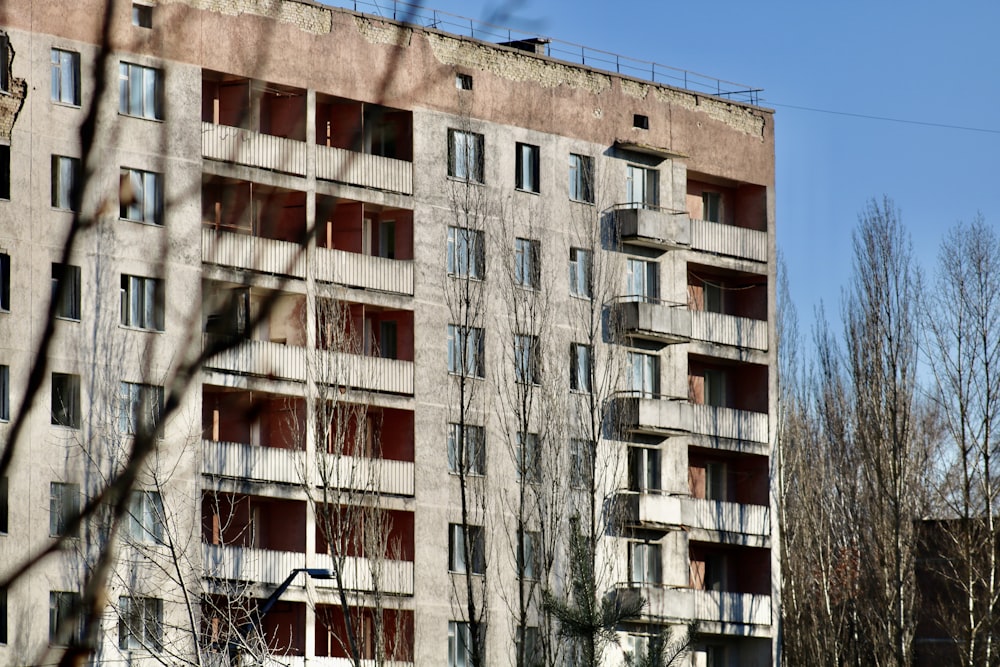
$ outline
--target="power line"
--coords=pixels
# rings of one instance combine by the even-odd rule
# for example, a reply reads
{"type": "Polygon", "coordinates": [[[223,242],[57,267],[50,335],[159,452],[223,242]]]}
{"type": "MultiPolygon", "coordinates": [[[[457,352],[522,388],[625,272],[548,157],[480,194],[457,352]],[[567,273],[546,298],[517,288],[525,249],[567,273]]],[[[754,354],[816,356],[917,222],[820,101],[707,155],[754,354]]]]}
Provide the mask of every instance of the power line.
{"type": "Polygon", "coordinates": [[[905,124],[975,132],[994,134],[1000,134],[1000,130],[931,122],[903,119],[849,112],[824,109],[770,102],[765,103],[770,106],[836,115],[859,118],[869,120],[875,120],[905,124]]]}

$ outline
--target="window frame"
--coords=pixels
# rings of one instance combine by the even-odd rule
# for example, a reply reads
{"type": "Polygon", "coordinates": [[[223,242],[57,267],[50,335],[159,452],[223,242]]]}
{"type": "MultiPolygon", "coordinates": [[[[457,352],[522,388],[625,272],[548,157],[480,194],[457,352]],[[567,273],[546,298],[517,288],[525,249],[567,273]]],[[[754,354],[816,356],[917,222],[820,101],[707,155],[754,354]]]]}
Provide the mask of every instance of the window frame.
{"type": "Polygon", "coordinates": [[[120,385],[119,402],[119,433],[130,436],[136,436],[143,432],[151,434],[157,433],[157,437],[162,437],[157,431],[163,410],[163,386],[122,381],[120,385]],[[144,423],[146,418],[138,416],[140,412],[144,416],[148,411],[150,415],[149,423],[144,423]]]}
{"type": "Polygon", "coordinates": [[[583,248],[571,247],[569,261],[569,291],[571,296],[588,300],[592,300],[593,296],[592,275],[592,265],[593,255],[592,251],[583,248]]]}
{"type": "Polygon", "coordinates": [[[571,488],[578,489],[587,489],[596,474],[594,468],[596,454],[594,442],[583,438],[571,438],[569,450],[570,454],[570,468],[569,475],[571,488]]]}
{"type": "Polygon", "coordinates": [[[515,150],[515,188],[519,191],[536,194],[540,194],[540,146],[516,141],[515,150]]]}
{"type": "Polygon", "coordinates": [[[50,537],[60,537],[79,538],[79,526],[71,533],[68,529],[68,524],[78,517],[80,513],[81,490],[78,483],[52,481],[50,485],[49,517],[50,521],[49,532],[50,537]]]}
{"type": "Polygon", "coordinates": [[[118,613],[119,649],[124,651],[145,650],[158,653],[163,649],[163,604],[161,599],[153,597],[135,596],[120,596],[118,613]]]}
{"type": "Polygon", "coordinates": [[[662,550],[661,543],[645,541],[629,541],[629,580],[631,585],[657,585],[662,583],[662,550]]]}
{"type": "Polygon", "coordinates": [[[11,270],[11,263],[9,254],[0,251],[0,312],[10,312],[10,304],[11,286],[10,282],[11,270]]]}
{"type": "Polygon", "coordinates": [[[0,534],[9,534],[9,476],[0,477],[0,534]]]}
{"type": "Polygon", "coordinates": [[[485,237],[483,231],[471,229],[465,227],[449,226],[447,242],[447,271],[450,276],[478,280],[485,280],[485,237]]]}
{"type": "Polygon", "coordinates": [[[518,479],[531,484],[537,484],[541,482],[541,453],[539,437],[537,433],[520,431],[516,433],[517,471],[518,479]]]}
{"type": "Polygon", "coordinates": [[[630,208],[643,209],[659,207],[659,170],[634,164],[627,164],[626,191],[627,203],[630,208]]]}
{"type": "Polygon", "coordinates": [[[9,35],[5,32],[0,32],[0,93],[6,94],[10,94],[10,42],[9,35]]]}
{"type": "Polygon", "coordinates": [[[479,327],[466,327],[459,325],[449,324],[447,332],[448,358],[448,374],[471,378],[485,378],[485,362],[484,329],[479,327]]]}
{"type": "Polygon", "coordinates": [[[163,225],[164,204],[163,199],[163,177],[161,173],[126,167],[122,167],[120,171],[119,204],[120,219],[135,222],[159,226],[163,225]],[[123,196],[126,192],[132,195],[131,202],[126,202],[123,196]]]}
{"type": "Polygon", "coordinates": [[[648,303],[657,303],[659,299],[659,261],[636,257],[628,257],[626,264],[626,300],[633,302],[648,303]]]}
{"type": "Polygon", "coordinates": [[[0,422],[6,423],[10,421],[10,369],[9,365],[4,364],[0,366],[0,422]]]}
{"type": "Polygon", "coordinates": [[[627,394],[641,398],[650,399],[658,397],[660,392],[660,360],[659,355],[635,350],[628,350],[626,363],[628,383],[627,394]]]}
{"type": "Polygon", "coordinates": [[[516,285],[523,288],[534,290],[540,289],[540,244],[539,240],[517,237],[515,241],[514,250],[514,280],[516,285]]]}
{"type": "Polygon", "coordinates": [[[50,376],[51,392],[51,425],[74,429],[79,429],[81,420],[80,408],[81,404],[81,390],[80,375],[54,372],[50,376]],[[56,408],[58,402],[58,412],[56,408]]]}
{"type": "Polygon", "coordinates": [[[523,334],[515,334],[513,346],[514,368],[514,381],[520,384],[539,385],[541,381],[540,354],[538,336],[523,334]]]}
{"type": "Polygon", "coordinates": [[[450,473],[478,476],[484,476],[486,472],[486,453],[485,430],[482,426],[468,424],[448,423],[448,464],[450,473]]]}
{"type": "Polygon", "coordinates": [[[81,321],[82,304],[81,283],[81,270],[79,266],[67,264],[51,263],[52,298],[60,297],[54,311],[54,317],[64,320],[81,321]]]}
{"type": "Polygon", "coordinates": [[[518,576],[522,580],[534,581],[538,580],[540,573],[539,547],[540,543],[540,535],[538,531],[534,531],[521,529],[518,533],[518,550],[516,555],[518,576]]]}
{"type": "Polygon", "coordinates": [[[658,492],[662,491],[662,458],[660,449],[652,447],[633,446],[628,448],[628,457],[629,491],[643,493],[658,492]]]}
{"type": "Polygon", "coordinates": [[[594,160],[592,156],[574,153],[569,153],[569,185],[568,196],[571,201],[594,205],[594,160]]]}
{"type": "Polygon", "coordinates": [[[79,604],[80,594],[76,592],[56,591],[50,591],[49,612],[49,644],[53,646],[65,646],[69,643],[59,643],[82,637],[82,628],[78,618],[74,622],[74,627],[67,627],[79,604]]]}
{"type": "Polygon", "coordinates": [[[472,663],[471,625],[465,621],[448,621],[448,667],[471,667],[472,663]]]}
{"type": "Polygon", "coordinates": [[[483,134],[448,127],[448,177],[468,184],[484,184],[485,166],[485,138],[483,134]]]}
{"type": "Polygon", "coordinates": [[[53,103],[77,108],[81,106],[80,53],[62,48],[52,47],[50,58],[50,71],[51,75],[50,88],[50,99],[53,103]]]}
{"type": "Polygon", "coordinates": [[[122,60],[119,64],[119,115],[158,121],[164,120],[163,70],[158,68],[122,60]],[[138,92],[134,91],[138,86],[138,92]],[[146,79],[151,76],[151,80],[146,79]]]}
{"type": "Polygon", "coordinates": [[[79,212],[79,189],[81,174],[81,163],[79,158],[53,154],[51,158],[50,182],[51,188],[51,204],[52,208],[65,211],[79,212]]]}
{"type": "Polygon", "coordinates": [[[132,2],[132,7],[131,18],[133,26],[146,29],[153,29],[153,6],[138,2],[132,2]]]}
{"type": "Polygon", "coordinates": [[[485,538],[482,526],[449,523],[449,573],[485,576],[486,565],[485,556],[485,538]],[[473,562],[471,565],[465,562],[464,544],[465,536],[467,529],[470,534],[469,538],[473,562]]]}
{"type": "Polygon", "coordinates": [[[570,344],[570,389],[575,392],[588,393],[592,392],[592,370],[593,360],[592,349],[590,345],[575,342],[570,344]]]}
{"type": "Polygon", "coordinates": [[[722,196],[720,192],[712,191],[702,191],[702,219],[707,222],[722,223],[722,196]]]}
{"type": "Polygon", "coordinates": [[[122,273],[120,284],[120,324],[124,327],[146,331],[164,332],[165,291],[162,279],[122,273]]]}

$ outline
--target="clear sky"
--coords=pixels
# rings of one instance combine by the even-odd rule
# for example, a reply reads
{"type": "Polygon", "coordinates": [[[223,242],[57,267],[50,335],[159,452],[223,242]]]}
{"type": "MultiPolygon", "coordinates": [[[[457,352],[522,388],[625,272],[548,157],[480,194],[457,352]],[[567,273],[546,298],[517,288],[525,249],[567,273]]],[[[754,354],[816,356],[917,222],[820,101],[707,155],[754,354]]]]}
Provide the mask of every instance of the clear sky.
{"type": "Polygon", "coordinates": [[[919,261],[929,273],[937,260],[937,245],[946,230],[960,220],[970,221],[978,212],[995,225],[1000,224],[1000,61],[996,46],[1000,4],[994,0],[967,0],[950,6],[921,0],[812,2],[808,0],[687,2],[664,0],[520,0],[425,0],[423,6],[701,73],[763,89],[761,105],[776,109],[777,213],[778,245],[786,260],[794,300],[804,324],[812,320],[813,310],[823,300],[830,320],[838,321],[841,289],[850,275],[851,232],[868,198],[886,195],[894,199],[910,232],[919,261]],[[852,114],[979,129],[973,131],[839,115],[852,114]],[[839,113],[807,111],[796,106],[839,113]]]}

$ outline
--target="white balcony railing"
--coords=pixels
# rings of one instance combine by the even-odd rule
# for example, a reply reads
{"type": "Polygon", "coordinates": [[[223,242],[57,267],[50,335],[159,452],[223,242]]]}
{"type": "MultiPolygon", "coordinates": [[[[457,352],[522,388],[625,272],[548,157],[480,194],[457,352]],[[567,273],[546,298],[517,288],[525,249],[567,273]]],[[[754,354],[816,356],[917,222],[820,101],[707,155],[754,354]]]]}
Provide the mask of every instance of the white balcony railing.
{"type": "MultiPolygon", "coordinates": [[[[341,578],[345,589],[360,591],[375,591],[375,582],[383,593],[391,595],[414,595],[413,580],[414,570],[412,561],[390,560],[373,561],[368,559],[347,557],[342,560],[341,578]]],[[[333,558],[327,554],[318,554],[311,557],[313,567],[333,570],[333,558]]],[[[318,588],[337,588],[337,583],[333,580],[315,580],[318,588]]]]}
{"type": "Polygon", "coordinates": [[[273,136],[245,129],[205,122],[202,122],[202,153],[205,158],[235,163],[303,176],[306,176],[307,146],[305,142],[273,136]]]}
{"type": "Polygon", "coordinates": [[[413,193],[412,178],[413,171],[411,162],[332,147],[316,146],[316,178],[337,182],[400,193],[409,195],[413,193]]]}
{"type": "MultiPolygon", "coordinates": [[[[320,350],[311,350],[307,348],[257,340],[246,340],[212,356],[204,364],[206,368],[242,374],[304,382],[311,376],[313,380],[326,384],[353,387],[388,393],[413,394],[413,362],[320,350]]],[[[209,334],[204,343],[209,345],[209,334]]]]}
{"type": "Polygon", "coordinates": [[[690,318],[691,338],[720,344],[766,351],[768,347],[768,339],[767,322],[759,320],[703,311],[690,311],[690,318]]]}
{"type": "Polygon", "coordinates": [[[694,591],[694,619],[701,621],[717,621],[749,625],[770,625],[772,621],[771,596],[763,595],[710,591],[694,591]]]}
{"type": "Polygon", "coordinates": [[[305,278],[306,256],[299,244],[228,232],[218,232],[209,228],[202,228],[202,261],[206,263],[227,266],[260,272],[301,278],[305,278]]]}
{"type": "Polygon", "coordinates": [[[768,262],[768,245],[766,232],[730,225],[699,220],[691,220],[691,249],[762,262],[768,262]]]}
{"type": "Polygon", "coordinates": [[[403,496],[414,496],[414,462],[385,459],[324,455],[316,482],[339,488],[363,491],[376,490],[383,494],[403,496]]]}
{"type": "Polygon", "coordinates": [[[622,328],[632,336],[670,342],[685,342],[691,339],[692,332],[692,317],[690,311],[682,305],[655,301],[630,300],[622,300],[615,303],[622,328]]]}
{"type": "Polygon", "coordinates": [[[203,473],[223,477],[292,484],[301,484],[304,476],[305,455],[304,451],[250,445],[242,443],[222,442],[203,440],[203,473]]]}
{"type": "Polygon", "coordinates": [[[768,442],[768,414],[729,408],[687,403],[685,411],[690,415],[688,422],[690,432],[723,438],[764,443],[768,442]]]}
{"type": "Polygon", "coordinates": [[[708,530],[759,536],[770,536],[770,514],[768,508],[764,506],[693,498],[682,498],[680,505],[684,524],[708,530]]]}
{"type": "Polygon", "coordinates": [[[316,248],[313,276],[319,281],[336,283],[359,288],[413,295],[413,261],[397,260],[371,256],[334,249],[316,248]]]}
{"type": "Polygon", "coordinates": [[[640,525],[671,526],[682,526],[682,516],[680,498],[666,494],[629,491],[619,491],[619,499],[628,519],[640,525]]]}

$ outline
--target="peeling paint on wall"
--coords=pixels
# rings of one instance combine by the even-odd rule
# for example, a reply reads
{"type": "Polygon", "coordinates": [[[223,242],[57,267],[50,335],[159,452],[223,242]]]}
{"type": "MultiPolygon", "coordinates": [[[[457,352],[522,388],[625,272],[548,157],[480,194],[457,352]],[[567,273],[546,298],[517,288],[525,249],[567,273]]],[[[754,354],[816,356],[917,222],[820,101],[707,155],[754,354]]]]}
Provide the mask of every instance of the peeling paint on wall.
{"type": "Polygon", "coordinates": [[[16,54],[13,48],[8,42],[8,50],[7,65],[8,69],[7,77],[10,84],[8,93],[0,93],[0,139],[10,141],[13,128],[20,112],[23,107],[27,92],[26,79],[14,78],[12,74],[12,65],[16,54]]]}
{"type": "Polygon", "coordinates": [[[711,118],[727,125],[746,134],[763,138],[765,127],[764,115],[750,108],[703,96],[667,88],[659,88],[654,89],[657,101],[676,105],[683,108],[707,114],[711,118]]]}
{"type": "Polygon", "coordinates": [[[412,29],[384,22],[356,16],[355,21],[358,31],[369,43],[378,44],[386,44],[401,47],[409,47],[412,35],[412,29]]]}
{"type": "Polygon", "coordinates": [[[332,12],[328,9],[312,5],[281,0],[160,0],[160,4],[178,3],[202,10],[236,16],[247,14],[270,18],[279,22],[295,25],[304,31],[314,34],[329,34],[332,28],[332,12]]]}
{"type": "Polygon", "coordinates": [[[625,95],[639,99],[646,99],[651,85],[642,83],[628,79],[621,79],[620,83],[622,91],[625,95]]]}
{"type": "Polygon", "coordinates": [[[504,79],[522,82],[531,82],[549,88],[563,85],[599,94],[611,88],[611,76],[505,50],[492,46],[428,32],[427,37],[434,55],[439,61],[447,65],[468,67],[484,70],[504,79]]]}

